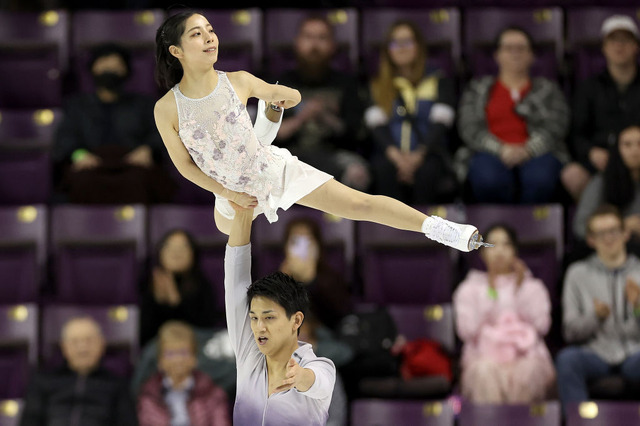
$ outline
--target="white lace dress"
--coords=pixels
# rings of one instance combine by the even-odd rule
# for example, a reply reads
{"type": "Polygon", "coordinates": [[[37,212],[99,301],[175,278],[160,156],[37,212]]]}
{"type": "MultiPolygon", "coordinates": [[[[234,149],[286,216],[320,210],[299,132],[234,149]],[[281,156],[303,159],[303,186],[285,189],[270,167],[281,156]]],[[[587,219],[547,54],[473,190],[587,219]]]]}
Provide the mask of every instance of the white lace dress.
{"type": "MultiPolygon", "coordinates": [[[[176,100],[179,120],[179,136],[196,164],[203,172],[230,190],[238,192],[245,192],[258,198],[258,206],[255,210],[256,215],[264,213],[269,222],[275,222],[278,218],[276,213],[278,208],[287,209],[296,202],[332,178],[332,176],[316,169],[300,161],[286,149],[260,143],[255,135],[250,117],[224,72],[218,71],[218,84],[213,92],[202,98],[194,99],[184,96],[177,85],[172,88],[176,100]]],[[[231,219],[235,213],[225,198],[216,195],[216,208],[225,217],[231,219]]]]}

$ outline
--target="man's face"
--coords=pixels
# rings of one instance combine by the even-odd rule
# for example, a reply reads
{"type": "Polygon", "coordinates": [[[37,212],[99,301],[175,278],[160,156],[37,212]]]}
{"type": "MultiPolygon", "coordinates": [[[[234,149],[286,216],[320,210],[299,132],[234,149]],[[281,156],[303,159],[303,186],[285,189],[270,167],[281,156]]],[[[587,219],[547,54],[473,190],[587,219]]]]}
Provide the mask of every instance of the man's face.
{"type": "Polygon", "coordinates": [[[97,367],[104,352],[105,344],[101,333],[96,323],[87,319],[79,319],[70,321],[66,326],[62,337],[61,348],[64,356],[72,370],[80,374],[86,374],[97,367]]]}
{"type": "Polygon", "coordinates": [[[619,256],[624,252],[626,243],[629,238],[629,233],[624,231],[623,226],[618,217],[612,214],[607,214],[592,218],[589,224],[587,239],[589,245],[595,249],[598,256],[603,259],[610,259],[619,256]]]}
{"type": "Polygon", "coordinates": [[[252,299],[249,312],[251,327],[254,337],[259,349],[264,355],[273,357],[277,355],[280,351],[290,346],[292,342],[297,341],[297,331],[302,321],[302,313],[299,312],[288,318],[285,309],[275,301],[261,296],[257,296],[252,299]]]}
{"type": "Polygon", "coordinates": [[[120,76],[125,77],[127,73],[127,69],[126,64],[124,60],[119,54],[115,53],[100,57],[96,59],[92,66],[92,72],[94,76],[109,72],[120,76]]]}
{"type": "Polygon", "coordinates": [[[330,62],[335,50],[335,44],[331,30],[327,26],[325,22],[312,20],[305,23],[300,29],[295,41],[295,49],[298,59],[308,64],[324,64],[330,62]]]}
{"type": "Polygon", "coordinates": [[[494,56],[501,72],[518,73],[528,73],[534,61],[534,57],[532,49],[526,36],[522,33],[518,31],[506,31],[501,37],[498,48],[494,56]]]}
{"type": "Polygon", "coordinates": [[[635,63],[636,62],[639,50],[639,45],[637,40],[630,31],[622,30],[616,30],[607,35],[603,41],[602,51],[609,65],[619,66],[623,66],[635,63]]]}

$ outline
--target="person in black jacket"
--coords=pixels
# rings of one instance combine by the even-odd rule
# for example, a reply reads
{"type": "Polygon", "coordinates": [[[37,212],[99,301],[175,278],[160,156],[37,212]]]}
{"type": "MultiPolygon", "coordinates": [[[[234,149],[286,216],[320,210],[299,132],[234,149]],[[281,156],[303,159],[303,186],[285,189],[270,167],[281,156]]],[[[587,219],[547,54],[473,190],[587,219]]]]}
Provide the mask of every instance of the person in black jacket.
{"type": "Polygon", "coordinates": [[[68,321],[63,328],[61,336],[61,347],[66,363],[61,369],[48,373],[37,373],[30,382],[20,423],[21,426],[115,426],[136,425],[137,421],[134,403],[130,396],[127,382],[99,365],[105,350],[105,342],[99,325],[91,317],[77,317],[68,321]]]}
{"type": "Polygon", "coordinates": [[[208,328],[214,327],[220,313],[216,312],[214,296],[211,285],[205,278],[200,268],[198,250],[192,237],[183,230],[172,230],[166,234],[159,243],[156,257],[158,263],[154,268],[145,286],[141,304],[140,321],[140,331],[141,343],[144,344],[156,336],[159,329],[166,321],[173,320],[183,321],[195,327],[208,328]]]}
{"type": "Polygon", "coordinates": [[[565,186],[577,199],[592,175],[605,170],[609,157],[609,151],[616,148],[619,133],[628,126],[640,124],[640,75],[638,74],[639,32],[635,23],[629,16],[615,15],[606,19],[602,26],[603,43],[602,49],[607,65],[605,70],[583,82],[576,92],[572,113],[573,118],[572,141],[574,154],[581,167],[576,170],[570,184],[563,176],[565,186]]]}
{"type": "Polygon", "coordinates": [[[54,149],[52,154],[60,190],[71,203],[146,203],[170,201],[173,186],[168,176],[160,166],[162,158],[162,144],[153,119],[153,98],[124,91],[123,87],[130,73],[129,52],[118,45],[106,44],[95,48],[89,63],[96,87],[95,92],[79,94],[68,99],[65,105],[63,119],[56,132],[54,149]]]}

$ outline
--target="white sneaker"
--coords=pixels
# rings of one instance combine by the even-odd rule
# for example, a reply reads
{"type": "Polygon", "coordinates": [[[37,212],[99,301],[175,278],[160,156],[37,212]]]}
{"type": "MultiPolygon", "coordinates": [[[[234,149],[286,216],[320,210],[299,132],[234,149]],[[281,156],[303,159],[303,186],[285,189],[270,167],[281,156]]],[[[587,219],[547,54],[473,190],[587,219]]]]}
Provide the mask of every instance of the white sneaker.
{"type": "Polygon", "coordinates": [[[428,238],[448,246],[464,252],[469,252],[486,244],[482,242],[482,237],[480,236],[476,227],[466,224],[460,224],[446,220],[437,216],[428,216],[422,224],[422,231],[428,238]]]}

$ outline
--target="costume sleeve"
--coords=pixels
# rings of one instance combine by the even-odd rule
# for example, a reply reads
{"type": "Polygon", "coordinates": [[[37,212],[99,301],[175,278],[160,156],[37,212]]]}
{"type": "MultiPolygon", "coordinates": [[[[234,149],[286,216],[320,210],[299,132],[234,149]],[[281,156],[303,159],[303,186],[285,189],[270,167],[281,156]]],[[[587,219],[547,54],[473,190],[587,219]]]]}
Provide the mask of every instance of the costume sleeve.
{"type": "Polygon", "coordinates": [[[333,392],[336,378],[336,370],[332,361],[326,358],[319,357],[303,365],[303,368],[311,369],[315,375],[315,380],[312,386],[305,392],[300,392],[304,395],[313,399],[321,399],[330,398],[333,392]]]}

